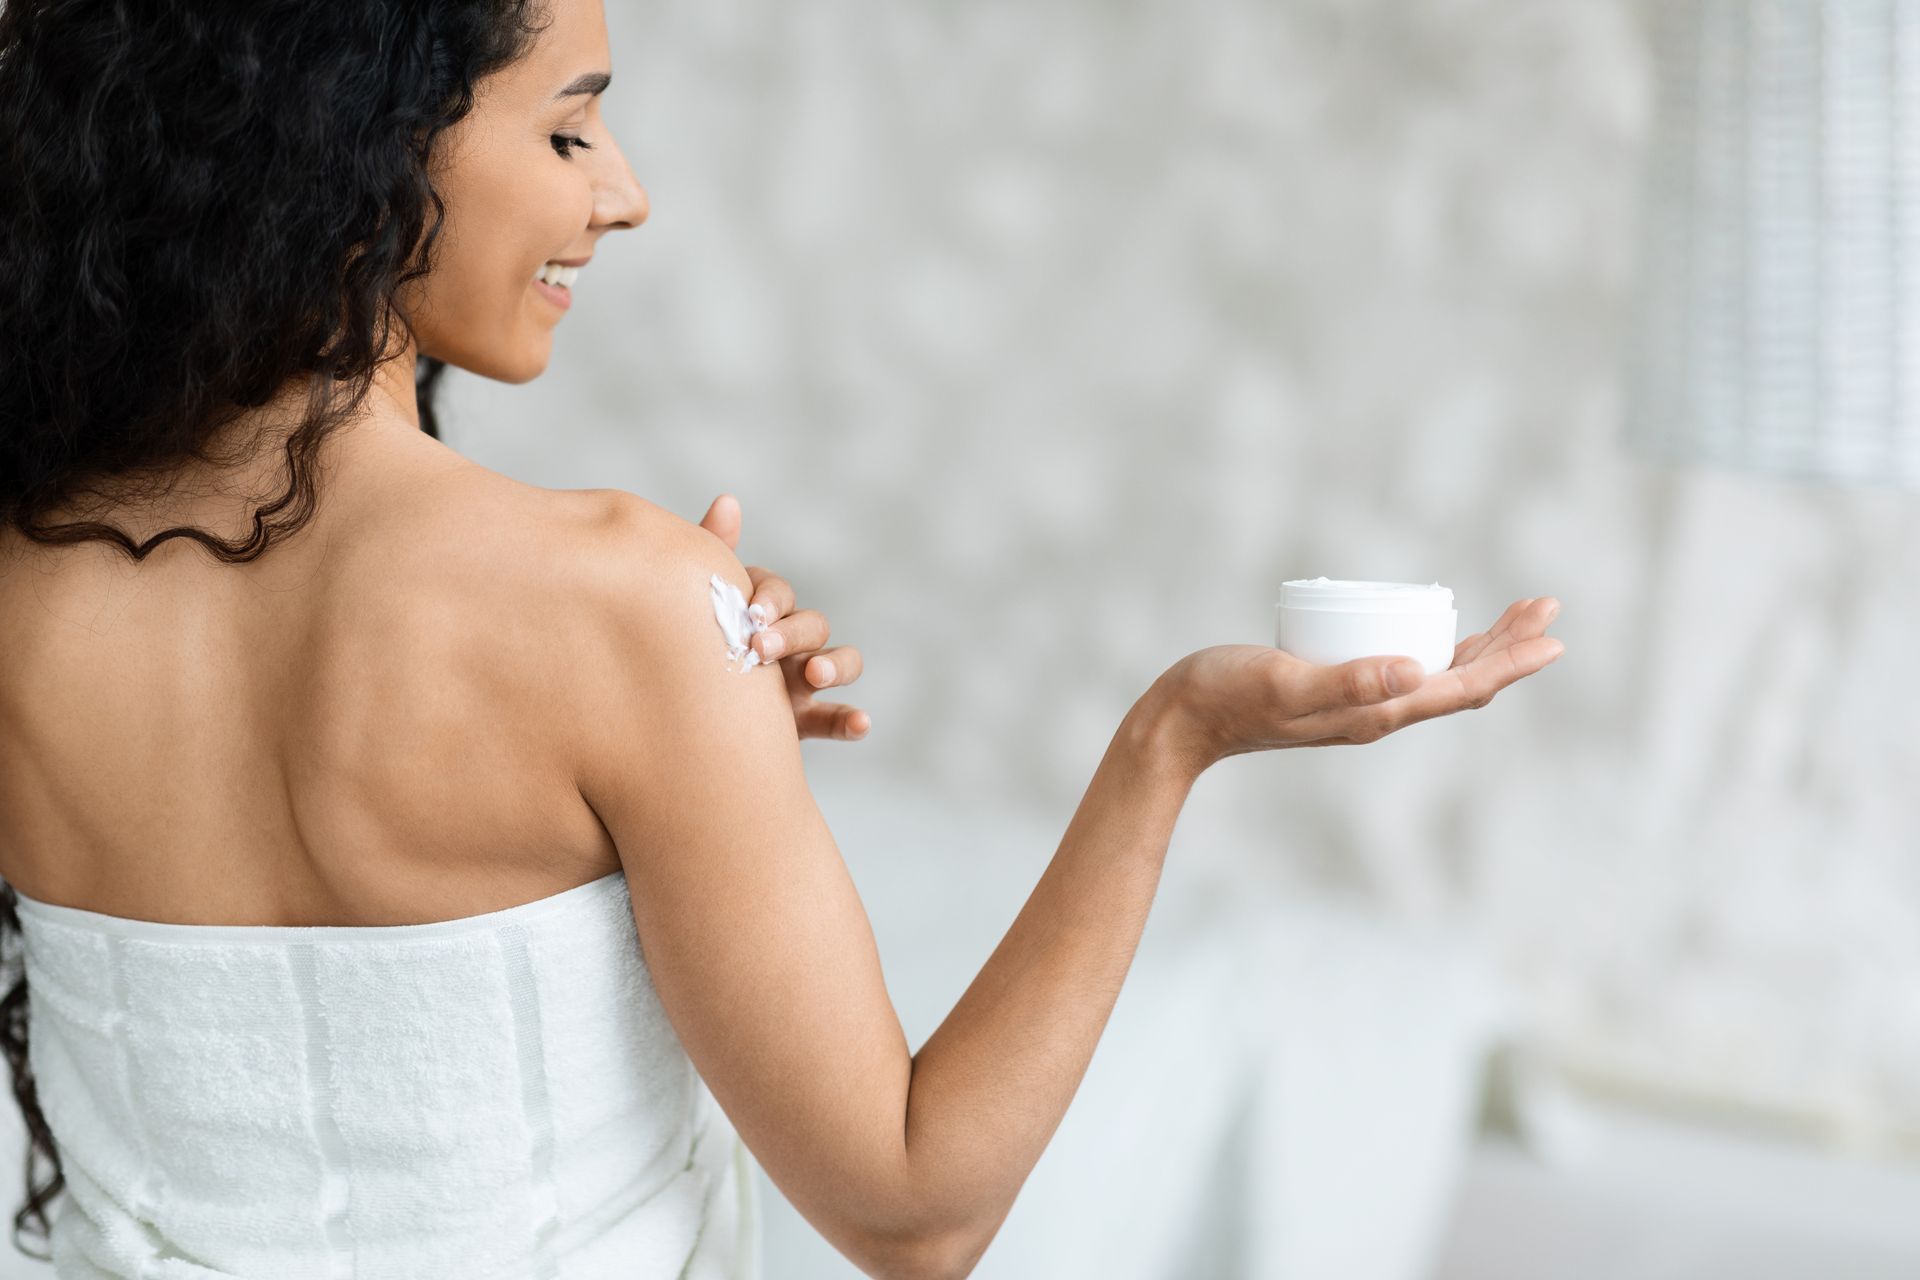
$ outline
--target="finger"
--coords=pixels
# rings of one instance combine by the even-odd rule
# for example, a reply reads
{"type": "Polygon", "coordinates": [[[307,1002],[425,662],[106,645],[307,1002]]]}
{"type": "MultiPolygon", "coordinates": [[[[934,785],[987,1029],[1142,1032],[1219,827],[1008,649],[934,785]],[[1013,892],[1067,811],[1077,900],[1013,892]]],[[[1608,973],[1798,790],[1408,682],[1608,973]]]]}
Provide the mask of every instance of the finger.
{"type": "Polygon", "coordinates": [[[1420,662],[1409,657],[1389,655],[1363,658],[1336,665],[1311,664],[1294,659],[1282,665],[1279,675],[1283,699],[1297,709],[1296,715],[1325,710],[1370,706],[1418,689],[1425,678],[1420,662]]]}
{"type": "Polygon", "coordinates": [[[804,674],[807,685],[812,688],[823,688],[849,684],[858,679],[863,668],[863,661],[858,649],[852,646],[840,646],[807,655],[804,660],[804,674]]]}
{"type": "Polygon", "coordinates": [[[1499,691],[1552,663],[1565,650],[1558,638],[1534,637],[1499,649],[1464,667],[1433,674],[1412,694],[1368,707],[1343,707],[1318,711],[1289,725],[1289,736],[1354,743],[1370,742],[1413,723],[1487,705],[1499,691]]]}
{"type": "Polygon", "coordinates": [[[1409,722],[1407,710],[1411,700],[1402,698],[1362,707],[1346,706],[1320,710],[1289,723],[1287,727],[1287,737],[1297,745],[1315,745],[1335,741],[1344,744],[1376,741],[1409,722]]]}
{"type": "Polygon", "coordinates": [[[1564,652],[1564,645],[1557,637],[1533,636],[1492,650],[1473,662],[1440,674],[1423,693],[1408,700],[1409,723],[1415,720],[1486,706],[1499,691],[1547,666],[1564,652]]]}
{"type": "Polygon", "coordinates": [[[1535,602],[1535,598],[1528,598],[1512,603],[1491,628],[1479,638],[1481,642],[1462,653],[1456,653],[1455,665],[1462,665],[1473,661],[1502,638],[1517,618],[1535,602]]]}
{"type": "Polygon", "coordinates": [[[1513,624],[1509,631],[1510,637],[1516,641],[1535,638],[1544,634],[1548,628],[1558,617],[1561,611],[1560,603],[1556,598],[1543,597],[1537,599],[1525,614],[1513,624]]]}
{"type": "Polygon", "coordinates": [[[734,495],[723,493],[715,498],[699,525],[718,536],[731,550],[737,547],[741,521],[741,515],[738,502],[734,495]]]}
{"type": "Polygon", "coordinates": [[[1516,622],[1534,603],[1534,597],[1527,597],[1522,601],[1513,601],[1480,638],[1480,643],[1468,651],[1463,660],[1470,662],[1499,643],[1516,622]]]}
{"type": "Polygon", "coordinates": [[[792,586],[783,578],[769,570],[756,565],[745,566],[750,580],[751,591],[748,604],[749,611],[764,622],[772,623],[789,613],[795,606],[795,595],[792,586]]]}
{"type": "Polygon", "coordinates": [[[1473,655],[1465,665],[1469,665],[1513,644],[1542,636],[1558,615],[1560,606],[1556,598],[1542,597],[1533,600],[1510,621],[1502,633],[1473,655]]]}
{"type": "Polygon", "coordinates": [[[839,703],[811,702],[797,713],[796,721],[800,737],[834,738],[851,740],[863,737],[870,730],[871,720],[867,712],[862,709],[839,703]]]}
{"type": "Polygon", "coordinates": [[[830,635],[830,626],[824,615],[817,610],[798,610],[782,618],[771,627],[753,636],[753,645],[765,661],[807,653],[824,647],[830,635]]]}

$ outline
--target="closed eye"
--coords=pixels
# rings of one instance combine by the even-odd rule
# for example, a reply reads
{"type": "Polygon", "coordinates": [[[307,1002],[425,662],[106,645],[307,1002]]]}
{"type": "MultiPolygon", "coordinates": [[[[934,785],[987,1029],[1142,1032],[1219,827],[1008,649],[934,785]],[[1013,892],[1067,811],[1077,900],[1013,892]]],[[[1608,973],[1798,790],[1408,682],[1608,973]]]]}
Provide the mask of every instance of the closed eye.
{"type": "Polygon", "coordinates": [[[592,144],[577,136],[561,134],[553,134],[550,139],[554,146],[557,153],[564,158],[571,158],[573,148],[592,149],[592,144]]]}

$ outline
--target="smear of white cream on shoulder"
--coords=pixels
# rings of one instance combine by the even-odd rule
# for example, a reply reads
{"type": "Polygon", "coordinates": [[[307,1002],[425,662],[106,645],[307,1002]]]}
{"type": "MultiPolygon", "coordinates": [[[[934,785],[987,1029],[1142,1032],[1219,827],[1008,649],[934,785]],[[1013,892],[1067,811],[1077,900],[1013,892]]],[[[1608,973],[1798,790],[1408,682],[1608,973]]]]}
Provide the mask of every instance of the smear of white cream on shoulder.
{"type": "Polygon", "coordinates": [[[710,578],[711,595],[716,618],[727,642],[727,658],[730,670],[733,660],[742,660],[738,671],[744,672],[761,662],[759,654],[750,648],[751,637],[769,627],[748,610],[745,597],[737,586],[715,573],[710,578]]]}

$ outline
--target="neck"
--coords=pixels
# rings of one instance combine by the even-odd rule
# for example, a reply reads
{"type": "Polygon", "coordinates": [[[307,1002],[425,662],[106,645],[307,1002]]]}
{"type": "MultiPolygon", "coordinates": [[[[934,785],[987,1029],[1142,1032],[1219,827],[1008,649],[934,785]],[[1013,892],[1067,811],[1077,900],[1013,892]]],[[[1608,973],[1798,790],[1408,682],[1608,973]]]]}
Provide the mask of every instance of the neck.
{"type": "Polygon", "coordinates": [[[388,425],[395,428],[404,427],[418,434],[420,426],[416,381],[417,349],[412,337],[408,337],[402,350],[394,357],[378,367],[364,410],[370,419],[385,419],[388,425]]]}
{"type": "MultiPolygon", "coordinates": [[[[114,524],[139,542],[155,531],[178,524],[193,525],[238,540],[251,526],[251,508],[282,490],[286,480],[284,444],[306,415],[309,380],[303,376],[289,380],[270,402],[248,410],[221,428],[205,447],[211,462],[189,461],[168,473],[168,489],[158,496],[117,494],[111,480],[95,492],[95,501],[67,504],[41,520],[47,524],[92,519],[114,524]]],[[[445,463],[459,456],[421,432],[416,381],[416,347],[411,338],[375,371],[369,391],[351,420],[332,431],[322,445],[329,485],[354,489],[362,478],[389,475],[412,460],[445,463]]]]}

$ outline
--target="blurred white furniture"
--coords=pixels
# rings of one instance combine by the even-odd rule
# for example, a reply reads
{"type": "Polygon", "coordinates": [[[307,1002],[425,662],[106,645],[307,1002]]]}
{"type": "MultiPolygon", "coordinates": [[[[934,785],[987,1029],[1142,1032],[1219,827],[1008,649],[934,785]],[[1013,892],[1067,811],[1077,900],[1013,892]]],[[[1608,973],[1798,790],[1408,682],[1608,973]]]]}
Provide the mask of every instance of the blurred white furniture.
{"type": "Polygon", "coordinates": [[[1580,1106],[1578,1150],[1547,1160],[1509,1140],[1488,1137],[1473,1152],[1436,1280],[1911,1280],[1920,1270],[1920,1168],[1849,1159],[1762,1135],[1646,1111],[1591,1102],[1580,1106]]]}

